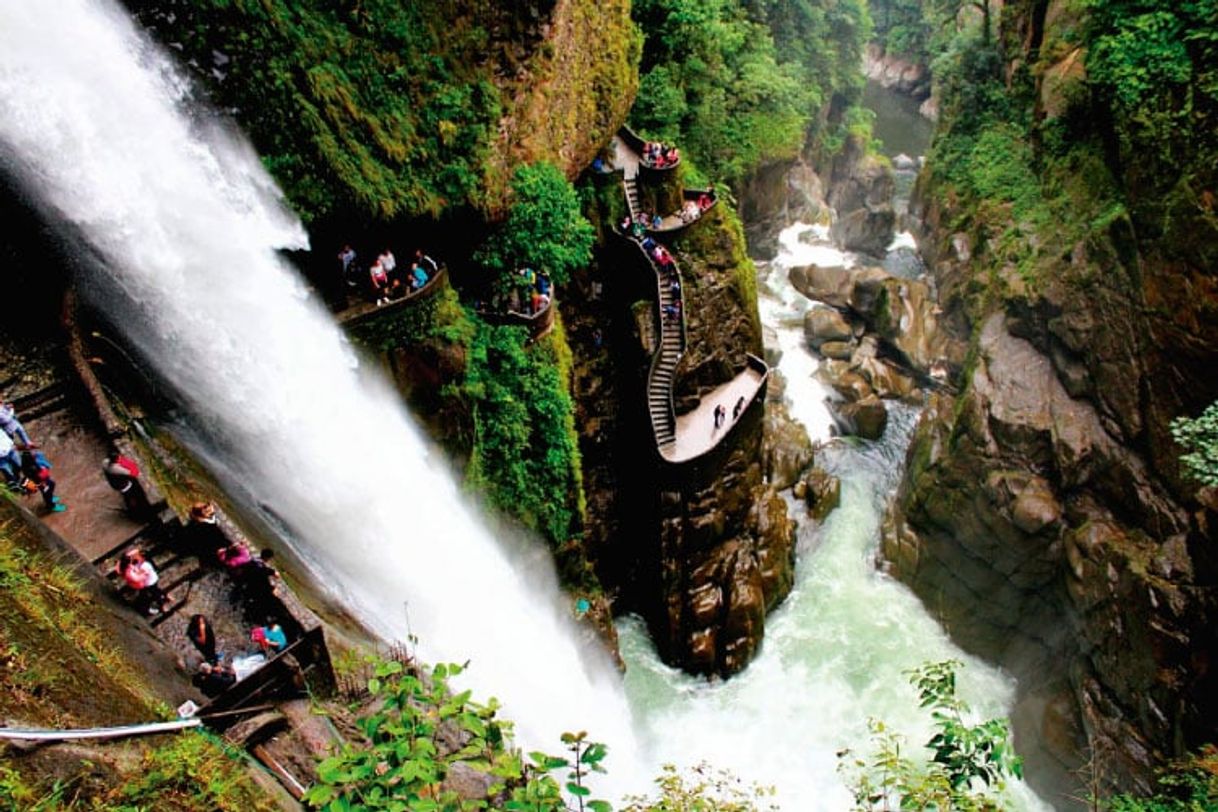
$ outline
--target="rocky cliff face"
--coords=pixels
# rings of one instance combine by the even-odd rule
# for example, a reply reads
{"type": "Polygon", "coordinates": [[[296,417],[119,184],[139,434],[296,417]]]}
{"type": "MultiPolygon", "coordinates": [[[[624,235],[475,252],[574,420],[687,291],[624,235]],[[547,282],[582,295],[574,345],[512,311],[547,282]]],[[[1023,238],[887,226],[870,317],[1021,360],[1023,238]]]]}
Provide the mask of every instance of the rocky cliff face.
{"type": "Polygon", "coordinates": [[[815,148],[796,160],[763,167],[749,178],[741,193],[741,213],[746,223],[750,255],[767,259],[776,252],[778,232],[796,221],[832,223],[832,238],[844,249],[878,257],[883,255],[894,236],[897,217],[892,204],[894,183],[892,168],[886,159],[868,152],[860,138],[849,136],[840,151],[831,156],[815,155],[815,148]]]}
{"type": "MultiPolygon", "coordinates": [[[[1095,222],[1080,237],[1063,224],[1052,229],[1012,223],[1010,211],[975,220],[934,170],[923,176],[921,245],[940,292],[942,339],[956,347],[958,396],[936,396],[918,428],[883,546],[888,565],[942,615],[957,640],[1014,670],[1021,680],[1021,702],[1015,717],[1017,741],[1029,754],[1032,779],[1053,762],[1073,766],[1089,758],[1104,786],[1144,790],[1156,764],[1213,738],[1218,680],[1212,665],[1216,615],[1214,510],[1194,487],[1181,480],[1166,425],[1176,415],[1197,413],[1218,395],[1218,322],[1212,316],[1218,301],[1212,253],[1218,222],[1150,184],[1127,183],[1139,172],[1128,161],[1109,168],[1127,173],[1123,211],[1095,222]],[[1030,246],[1022,265],[1005,258],[1000,233],[1030,246]]],[[[1060,80],[1078,71],[1083,56],[1060,33],[1080,23],[1061,2],[1007,6],[1002,25],[1010,76],[1037,59],[1036,114],[1050,121],[1064,107],[1060,80]]],[[[1193,183],[1213,182],[1212,166],[1193,176],[1193,183]]]]}

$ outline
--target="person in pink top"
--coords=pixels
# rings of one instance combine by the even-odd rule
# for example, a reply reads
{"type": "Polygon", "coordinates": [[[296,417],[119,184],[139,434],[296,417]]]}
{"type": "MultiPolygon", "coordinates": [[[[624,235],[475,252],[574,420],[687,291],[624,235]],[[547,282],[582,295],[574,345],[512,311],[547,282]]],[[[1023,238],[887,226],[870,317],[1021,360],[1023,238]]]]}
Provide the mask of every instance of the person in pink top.
{"type": "Polygon", "coordinates": [[[136,604],[146,614],[151,616],[168,610],[172,598],[163,592],[158,585],[159,577],[152,563],[145,558],[143,552],[138,548],[131,548],[123,553],[116,566],[116,570],[127,586],[136,591],[136,604]]]}

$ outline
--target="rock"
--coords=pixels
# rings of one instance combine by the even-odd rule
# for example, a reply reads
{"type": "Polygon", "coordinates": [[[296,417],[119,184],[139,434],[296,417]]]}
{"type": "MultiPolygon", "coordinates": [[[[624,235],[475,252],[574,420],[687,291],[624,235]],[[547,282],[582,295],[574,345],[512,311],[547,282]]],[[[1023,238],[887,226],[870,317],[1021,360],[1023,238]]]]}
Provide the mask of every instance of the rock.
{"type": "Polygon", "coordinates": [[[821,179],[811,167],[802,161],[791,163],[781,163],[761,168],[746,182],[740,196],[742,219],[745,225],[749,253],[756,257],[773,256],[777,249],[779,231],[796,222],[816,222],[827,214],[828,208],[825,202],[821,179]]]}
{"type": "Polygon", "coordinates": [[[875,257],[882,257],[895,234],[896,214],[890,203],[872,207],[855,209],[840,216],[830,230],[831,238],[845,250],[856,251],[875,257]]]}
{"type": "Polygon", "coordinates": [[[813,456],[812,444],[804,426],[790,418],[785,404],[770,402],[765,406],[765,423],[763,447],[763,470],[767,482],[776,490],[783,490],[795,484],[803,470],[811,463],[813,456]]]}
{"type": "Polygon", "coordinates": [[[827,358],[839,360],[849,360],[852,356],[855,350],[855,346],[852,342],[834,341],[826,341],[820,345],[819,350],[820,354],[827,358]]]}
{"type": "Polygon", "coordinates": [[[882,400],[872,393],[856,402],[846,404],[837,411],[849,428],[851,433],[868,440],[877,440],[881,438],[886,428],[888,416],[887,410],[882,400]]]}
{"type": "Polygon", "coordinates": [[[804,496],[808,509],[809,514],[816,522],[822,522],[832,510],[840,505],[841,490],[840,479],[818,468],[812,468],[800,484],[804,485],[804,496]]]}
{"type": "MultiPolygon", "coordinates": [[[[850,368],[831,379],[830,384],[843,398],[848,403],[854,403],[873,396],[874,392],[864,376],[850,368]]],[[[823,368],[833,368],[827,366],[823,368]]]]}
{"type": "Polygon", "coordinates": [[[843,266],[827,266],[810,265],[791,268],[788,274],[791,284],[801,293],[809,298],[840,308],[848,306],[849,296],[853,283],[853,272],[843,266]]]}
{"type": "Polygon", "coordinates": [[[810,347],[818,348],[827,341],[849,341],[853,336],[853,330],[846,318],[836,309],[829,307],[814,307],[806,313],[804,323],[804,332],[810,347]]]}

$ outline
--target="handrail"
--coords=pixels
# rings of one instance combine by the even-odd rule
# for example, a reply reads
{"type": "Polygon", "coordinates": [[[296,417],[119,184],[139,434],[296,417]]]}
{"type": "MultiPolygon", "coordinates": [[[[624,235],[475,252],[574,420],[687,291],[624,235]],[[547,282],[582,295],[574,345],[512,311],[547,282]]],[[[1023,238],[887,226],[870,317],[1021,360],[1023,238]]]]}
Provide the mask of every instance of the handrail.
{"type": "Polygon", "coordinates": [[[404,308],[407,304],[430,297],[447,284],[448,269],[446,265],[440,265],[438,269],[421,288],[409,292],[400,298],[391,300],[384,306],[378,306],[370,302],[355,305],[339,313],[338,320],[341,324],[348,326],[371,320],[373,316],[383,315],[404,308]]]}
{"type": "Polygon", "coordinates": [[[630,129],[627,125],[623,124],[618,133],[626,145],[637,154],[640,164],[648,169],[656,171],[668,171],[680,165],[681,159],[679,155],[675,161],[662,167],[657,166],[645,159],[645,146],[647,141],[630,129]]]}
{"type": "Polygon", "coordinates": [[[75,729],[46,729],[0,728],[0,739],[31,741],[60,741],[86,739],[109,739],[176,731],[202,726],[203,719],[193,717],[184,719],[162,722],[110,727],[75,729]]]}
{"type": "MultiPolygon", "coordinates": [[[[665,320],[661,305],[663,294],[663,273],[643,246],[640,240],[618,231],[618,234],[636,246],[653,272],[657,287],[656,310],[659,329],[659,339],[649,367],[648,378],[648,395],[652,391],[655,374],[664,354],[664,340],[665,320]]],[[[679,303],[680,327],[680,341],[674,365],[674,375],[667,387],[667,413],[672,426],[675,442],[676,422],[674,395],[675,368],[683,358],[687,345],[686,309],[684,303],[684,281],[674,257],[673,270],[680,287],[679,303]]],[[[663,456],[658,438],[658,431],[653,418],[653,435],[656,439],[657,450],[663,456]]],[[[650,418],[650,396],[648,400],[650,418]]]]}
{"type": "Polygon", "coordinates": [[[701,220],[704,214],[714,208],[718,201],[717,193],[712,186],[706,189],[683,189],[683,200],[696,202],[705,194],[709,196],[712,204],[705,209],[699,207],[698,216],[692,220],[686,221],[681,218],[681,211],[663,217],[659,228],[654,228],[645,224],[646,229],[649,233],[656,234],[673,233],[681,230],[701,220]]]}
{"type": "Polygon", "coordinates": [[[554,309],[556,304],[556,296],[552,294],[544,307],[535,313],[529,314],[512,310],[500,311],[485,309],[476,309],[475,313],[489,323],[493,324],[525,326],[529,328],[531,338],[535,340],[551,328],[553,324],[554,309]]]}

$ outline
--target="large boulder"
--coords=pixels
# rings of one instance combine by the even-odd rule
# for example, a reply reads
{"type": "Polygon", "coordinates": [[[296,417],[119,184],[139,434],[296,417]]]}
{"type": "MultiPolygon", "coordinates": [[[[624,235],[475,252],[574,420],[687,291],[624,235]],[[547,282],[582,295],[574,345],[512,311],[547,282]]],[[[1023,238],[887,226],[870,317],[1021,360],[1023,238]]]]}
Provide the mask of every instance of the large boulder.
{"type": "Polygon", "coordinates": [[[805,314],[804,327],[805,335],[810,346],[817,349],[826,342],[833,341],[843,342],[852,339],[854,334],[852,326],[841,312],[834,308],[828,307],[813,307],[805,314]]]}
{"type": "Polygon", "coordinates": [[[831,228],[830,234],[833,240],[845,250],[860,252],[875,257],[882,257],[894,238],[896,223],[896,212],[889,203],[872,207],[855,209],[839,216],[831,228]]]}
{"type": "Polygon", "coordinates": [[[812,468],[802,481],[804,497],[810,517],[819,522],[823,521],[829,513],[840,505],[841,491],[841,485],[838,477],[831,475],[819,468],[812,468]]]}
{"type": "Polygon", "coordinates": [[[850,433],[869,440],[877,440],[881,438],[886,428],[888,417],[887,409],[884,403],[878,396],[871,394],[858,401],[843,404],[837,411],[850,433]]]}
{"type": "Polygon", "coordinates": [[[784,403],[767,400],[765,407],[765,421],[763,447],[763,469],[766,480],[774,490],[784,490],[793,486],[813,459],[812,443],[804,426],[791,418],[784,403]]]}
{"type": "Polygon", "coordinates": [[[848,307],[849,296],[853,286],[853,270],[842,266],[823,266],[813,265],[792,267],[788,274],[792,286],[806,297],[840,308],[848,307]]]}

